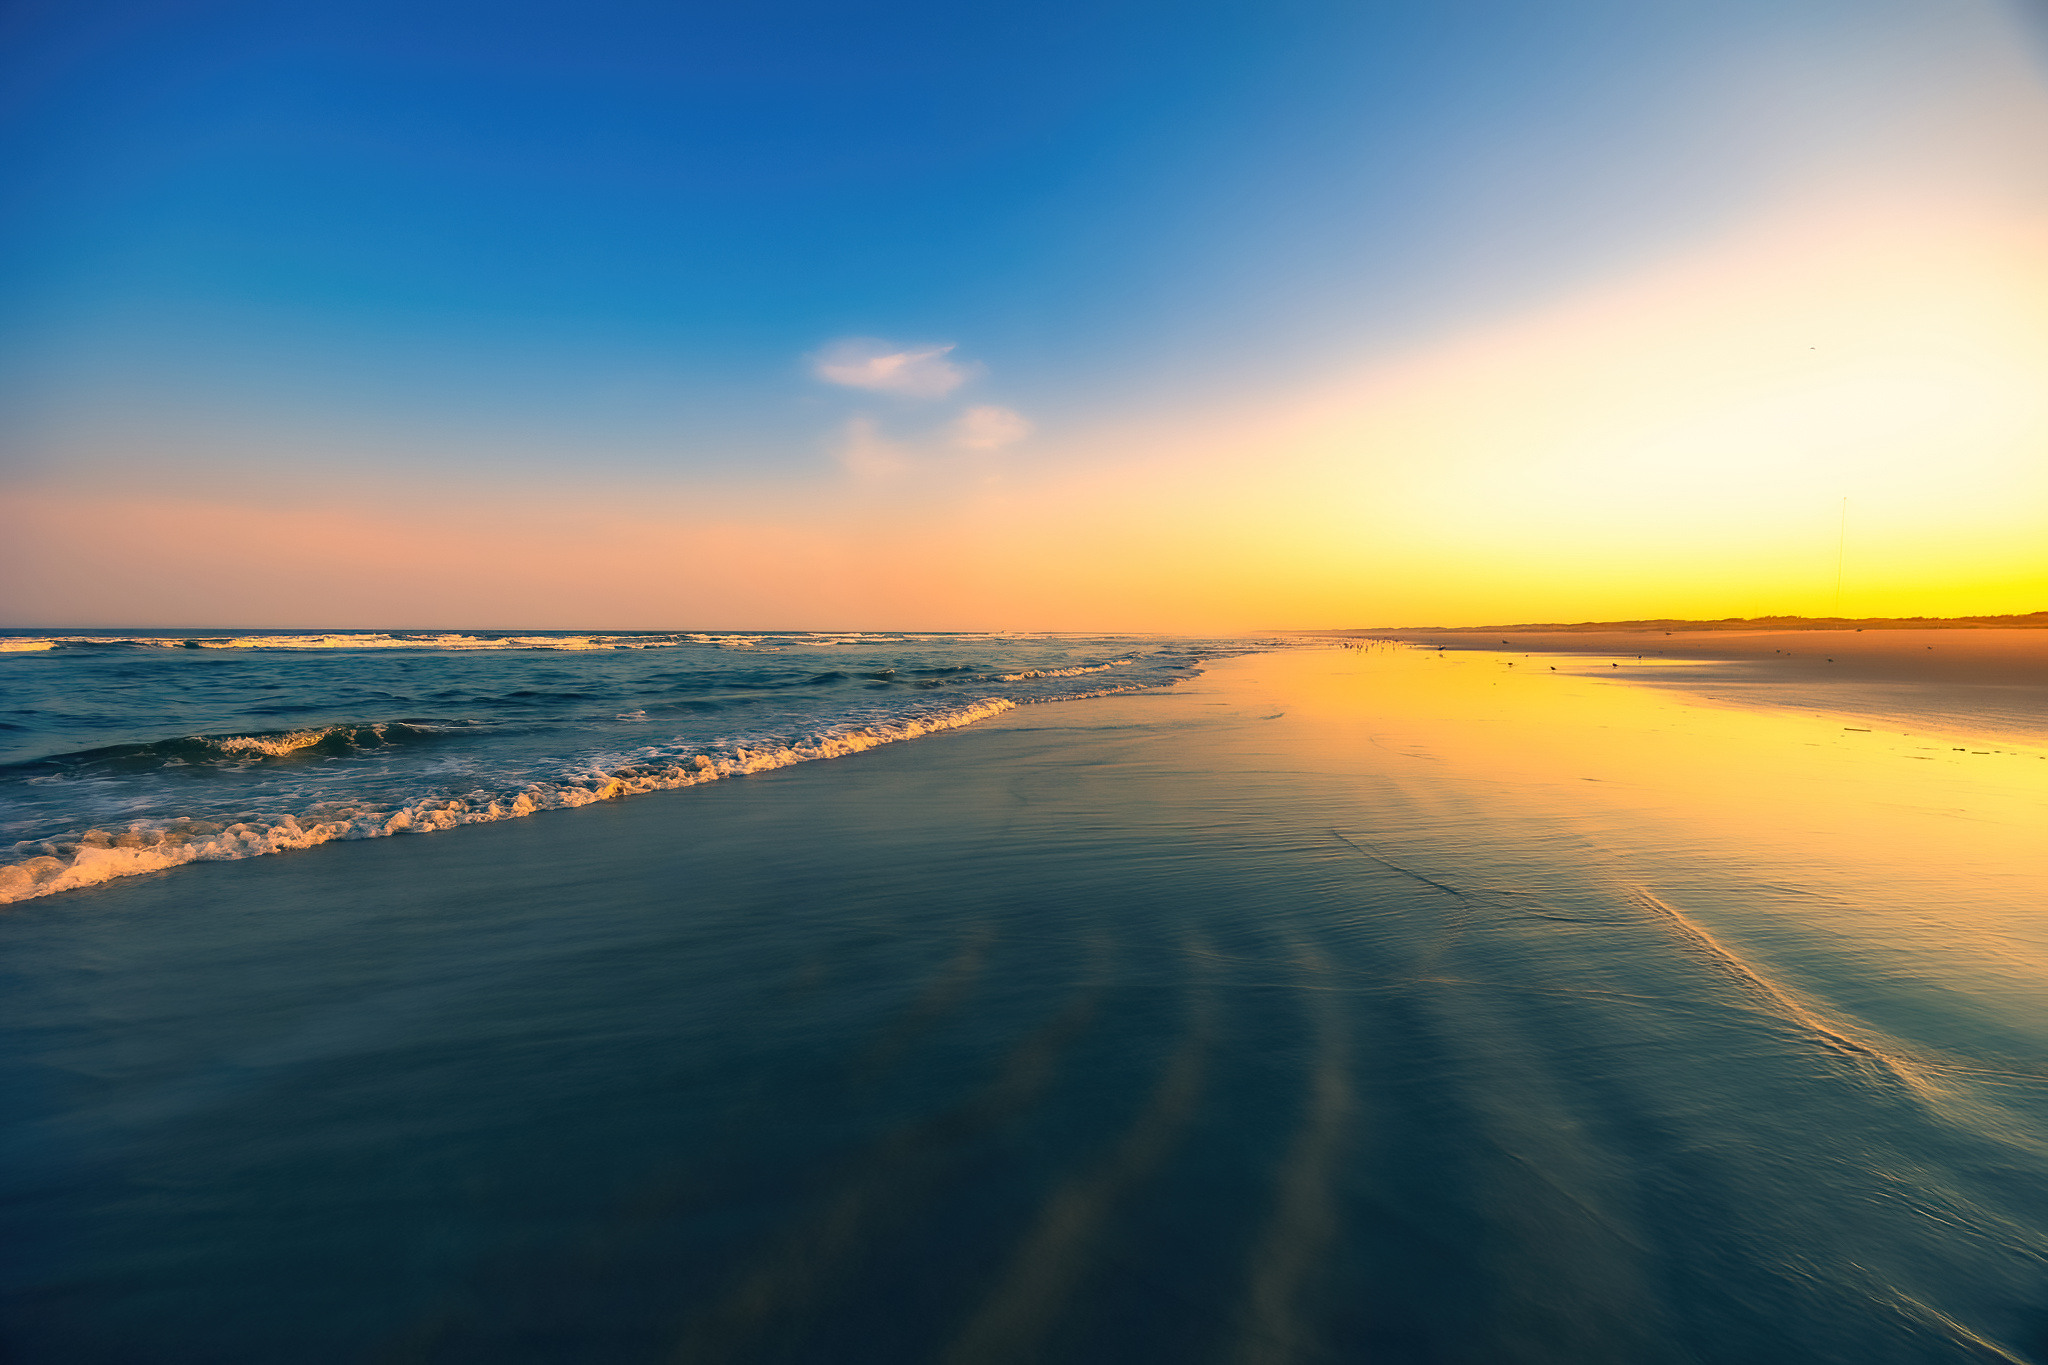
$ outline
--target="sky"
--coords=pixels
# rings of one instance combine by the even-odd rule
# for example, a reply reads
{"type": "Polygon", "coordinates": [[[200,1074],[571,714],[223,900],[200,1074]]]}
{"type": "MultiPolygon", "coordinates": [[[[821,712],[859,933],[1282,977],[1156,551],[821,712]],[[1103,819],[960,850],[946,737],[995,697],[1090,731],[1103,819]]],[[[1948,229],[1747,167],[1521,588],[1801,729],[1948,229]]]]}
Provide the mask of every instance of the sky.
{"type": "Polygon", "coordinates": [[[1691,0],[830,5],[498,0],[17,0],[0,18],[0,624],[398,628],[1242,630],[1775,614],[1976,614],[2048,608],[2048,6],[2041,0],[1691,0]]]}

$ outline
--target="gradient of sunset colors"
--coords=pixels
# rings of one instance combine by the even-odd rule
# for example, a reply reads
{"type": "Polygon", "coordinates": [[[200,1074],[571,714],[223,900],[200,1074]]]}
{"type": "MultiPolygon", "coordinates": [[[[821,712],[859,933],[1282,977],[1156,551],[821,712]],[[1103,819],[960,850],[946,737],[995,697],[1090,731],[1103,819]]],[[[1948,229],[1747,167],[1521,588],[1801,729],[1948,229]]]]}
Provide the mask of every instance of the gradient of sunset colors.
{"type": "Polygon", "coordinates": [[[2008,0],[1751,0],[1697,4],[919,6],[381,3],[84,3],[15,9],[0,43],[0,258],[0,619],[10,624],[1197,630],[1760,614],[1939,615],[2036,611],[2048,605],[2048,54],[2037,18],[2008,0]]]}

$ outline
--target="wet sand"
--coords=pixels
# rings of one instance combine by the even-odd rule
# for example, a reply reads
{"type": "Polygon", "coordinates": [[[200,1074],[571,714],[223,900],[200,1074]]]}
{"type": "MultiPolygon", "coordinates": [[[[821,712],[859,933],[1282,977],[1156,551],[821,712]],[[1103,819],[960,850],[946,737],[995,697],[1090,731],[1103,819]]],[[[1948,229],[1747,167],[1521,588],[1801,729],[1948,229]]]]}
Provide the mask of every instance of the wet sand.
{"type": "Polygon", "coordinates": [[[877,1361],[1918,1362],[2040,1359],[2048,1325],[2048,758],[2010,732],[1959,745],[1781,708],[1755,710],[1494,654],[1311,650],[1232,660],[1175,692],[1024,709],[971,729],[795,769],[504,824],[192,868],[27,903],[0,921],[9,1248],[1,1306],[11,1361],[877,1361]]]}
{"type": "Polygon", "coordinates": [[[1946,628],[1750,632],[1580,631],[1538,632],[1404,631],[1374,632],[1372,637],[1452,650],[1565,656],[1698,667],[1668,668],[1647,680],[1751,705],[1798,707],[1888,716],[1962,731],[1991,730],[2048,739],[2048,630],[1946,628]]]}

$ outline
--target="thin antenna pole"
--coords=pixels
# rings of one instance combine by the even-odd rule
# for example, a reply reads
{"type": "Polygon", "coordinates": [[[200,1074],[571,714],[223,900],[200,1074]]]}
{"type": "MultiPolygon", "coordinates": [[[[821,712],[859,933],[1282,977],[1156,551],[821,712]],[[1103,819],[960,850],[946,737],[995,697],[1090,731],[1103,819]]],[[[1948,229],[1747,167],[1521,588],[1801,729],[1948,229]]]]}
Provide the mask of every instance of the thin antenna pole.
{"type": "Polygon", "coordinates": [[[1841,501],[1840,524],[1838,543],[1837,581],[1835,590],[1834,609],[1836,615],[1840,616],[1846,536],[1846,522],[1849,500],[1844,496],[1841,501]]]}

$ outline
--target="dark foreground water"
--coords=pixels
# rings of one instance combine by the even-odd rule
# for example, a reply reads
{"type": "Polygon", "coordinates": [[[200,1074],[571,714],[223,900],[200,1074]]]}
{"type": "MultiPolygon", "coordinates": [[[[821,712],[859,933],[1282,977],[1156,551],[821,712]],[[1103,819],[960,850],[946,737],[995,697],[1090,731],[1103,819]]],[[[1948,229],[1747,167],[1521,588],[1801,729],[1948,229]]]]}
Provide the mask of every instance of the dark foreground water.
{"type": "Polygon", "coordinates": [[[1241,660],[1178,692],[1023,711],[981,728],[700,788],[447,833],[185,868],[20,904],[2,921],[6,1359],[16,1362],[1839,1362],[1859,1364],[2048,1359],[2048,988],[2037,754],[1951,746],[1921,757],[1917,738],[1711,711],[1588,682],[1484,674],[1487,662],[1319,655],[1241,660]]]}

